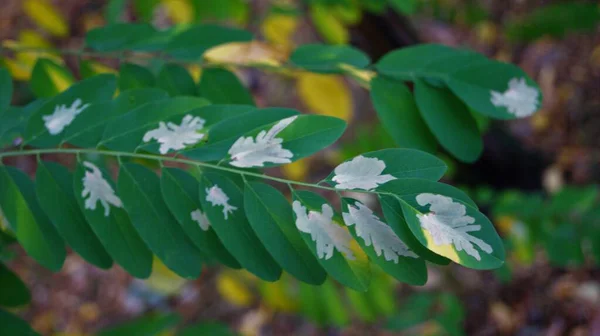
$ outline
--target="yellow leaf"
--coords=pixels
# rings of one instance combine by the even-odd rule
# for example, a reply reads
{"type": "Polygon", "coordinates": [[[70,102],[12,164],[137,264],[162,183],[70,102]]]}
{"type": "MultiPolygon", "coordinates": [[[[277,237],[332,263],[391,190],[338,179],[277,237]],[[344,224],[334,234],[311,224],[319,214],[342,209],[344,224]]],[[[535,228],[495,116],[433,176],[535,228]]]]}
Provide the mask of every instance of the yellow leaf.
{"type": "Polygon", "coordinates": [[[162,0],[162,5],[166,8],[167,14],[172,21],[177,24],[184,23],[192,23],[194,19],[194,10],[190,2],[186,0],[162,0]]]}
{"type": "Polygon", "coordinates": [[[204,54],[205,60],[211,63],[223,63],[239,65],[247,65],[260,64],[272,66],[278,66],[287,58],[285,54],[277,50],[265,43],[258,41],[253,41],[249,42],[235,42],[217,46],[210,49],[204,54]]]}
{"type": "Polygon", "coordinates": [[[217,278],[217,289],[220,295],[227,301],[232,304],[243,307],[251,305],[253,298],[251,291],[248,287],[234,272],[224,271],[219,274],[217,278]]]}
{"type": "Polygon", "coordinates": [[[347,29],[339,19],[332,15],[327,7],[317,4],[313,4],[310,9],[310,13],[314,26],[321,35],[328,43],[335,44],[347,44],[349,41],[349,33],[347,29]]]}
{"type": "Polygon", "coordinates": [[[58,69],[53,67],[47,67],[46,70],[50,80],[56,88],[58,92],[62,92],[68,89],[74,82],[73,78],[68,76],[69,74],[58,69]]]}
{"type": "Polygon", "coordinates": [[[274,282],[270,282],[260,281],[260,289],[263,299],[265,305],[270,308],[276,311],[286,312],[290,313],[296,311],[298,307],[298,302],[296,302],[290,292],[289,283],[288,281],[281,280],[274,282]]]}
{"type": "Polygon", "coordinates": [[[9,71],[12,78],[18,81],[28,81],[31,76],[32,67],[30,65],[24,64],[13,59],[5,58],[3,62],[9,71]]]}
{"type": "Polygon", "coordinates": [[[293,15],[279,14],[272,13],[268,15],[261,25],[261,31],[265,39],[272,44],[279,47],[283,50],[291,50],[294,45],[292,38],[298,26],[298,21],[297,17],[293,15]]]}
{"type": "Polygon", "coordinates": [[[297,87],[300,97],[306,106],[312,111],[318,114],[327,115],[337,117],[347,121],[351,119],[352,115],[352,105],[351,94],[341,76],[316,74],[310,73],[301,73],[298,77],[297,87]]]}
{"type": "Polygon", "coordinates": [[[83,78],[88,78],[95,75],[107,73],[112,74],[116,74],[117,72],[116,70],[104,64],[97,61],[91,60],[84,60],[80,62],[80,73],[83,78]]]}
{"type": "Polygon", "coordinates": [[[353,25],[359,23],[362,18],[362,12],[360,7],[357,2],[349,2],[351,3],[341,4],[331,6],[331,12],[341,21],[346,24],[353,25]]]}
{"type": "Polygon", "coordinates": [[[152,272],[151,276],[146,280],[144,281],[148,287],[154,290],[159,293],[166,295],[171,295],[178,292],[184,285],[187,281],[176,274],[165,266],[159,259],[155,257],[153,261],[152,272]]]}
{"type": "Polygon", "coordinates": [[[69,28],[67,22],[62,14],[47,0],[25,0],[23,4],[24,12],[39,26],[53,35],[59,37],[66,37],[69,33],[69,28]]]}
{"type": "Polygon", "coordinates": [[[190,74],[194,80],[195,83],[198,83],[200,79],[202,73],[202,69],[199,65],[195,64],[192,64],[187,66],[187,69],[190,74]]]}
{"type": "Polygon", "coordinates": [[[304,180],[309,170],[309,164],[310,160],[309,158],[305,158],[289,164],[282,166],[282,172],[285,177],[292,180],[299,181],[304,180]]]}
{"type": "Polygon", "coordinates": [[[29,47],[50,48],[53,46],[47,39],[45,39],[42,35],[35,31],[30,29],[25,29],[19,32],[19,37],[18,39],[21,45],[29,47]]]}

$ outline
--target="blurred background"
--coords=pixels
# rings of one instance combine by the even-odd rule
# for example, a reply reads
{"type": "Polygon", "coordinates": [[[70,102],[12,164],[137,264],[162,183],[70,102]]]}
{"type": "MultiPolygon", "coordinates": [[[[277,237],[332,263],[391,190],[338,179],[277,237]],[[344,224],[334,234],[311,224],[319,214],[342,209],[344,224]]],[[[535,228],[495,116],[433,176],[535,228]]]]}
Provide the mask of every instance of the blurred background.
{"type": "MultiPolygon", "coordinates": [[[[341,287],[331,279],[319,287],[304,285],[286,275],[276,283],[263,282],[247,272],[230,270],[214,265],[205,268],[200,278],[191,282],[179,278],[157,260],[150,280],[135,280],[117,266],[105,272],[86,263],[74,253],[69,255],[61,272],[54,274],[42,268],[15,246],[1,250],[0,258],[26,282],[32,293],[32,303],[15,311],[43,335],[83,336],[139,318],[127,335],[172,335],[174,326],[212,320],[214,324],[190,331],[190,335],[409,335],[600,335],[600,210],[596,182],[600,180],[600,15],[598,1],[486,0],[317,0],[311,1],[239,0],[1,0],[0,11],[1,61],[17,82],[13,104],[25,105],[45,90],[60,92],[80,78],[118,69],[119,60],[55,53],[53,49],[80,50],[86,30],[114,22],[149,22],[159,28],[199,22],[210,22],[246,28],[284,55],[297,45],[319,41],[332,44],[351,44],[368,53],[374,61],[391,50],[421,43],[437,43],[474,49],[496,59],[516,63],[541,85],[544,96],[542,109],[532,117],[508,122],[478,120],[485,142],[484,154],[475,164],[466,165],[441,152],[451,171],[443,179],[467,191],[494,223],[505,242],[508,253],[506,266],[496,271],[474,271],[455,265],[448,267],[429,266],[429,281],[423,288],[401,285],[383,273],[375,274],[369,292],[361,293],[341,287]],[[38,58],[50,59],[44,88],[28,86],[38,58]],[[46,49],[42,52],[11,52],[14,46],[46,49]]],[[[273,74],[251,69],[235,72],[253,94],[258,106],[289,106],[304,112],[331,115],[345,119],[351,126],[340,142],[323,153],[270,172],[290,179],[319,181],[338,163],[359,154],[396,145],[378,122],[366,89],[342,77],[307,74],[273,74]]],[[[32,172],[34,158],[23,158],[14,163],[32,172]]],[[[191,65],[188,70],[198,79],[202,70],[191,65]]]]}

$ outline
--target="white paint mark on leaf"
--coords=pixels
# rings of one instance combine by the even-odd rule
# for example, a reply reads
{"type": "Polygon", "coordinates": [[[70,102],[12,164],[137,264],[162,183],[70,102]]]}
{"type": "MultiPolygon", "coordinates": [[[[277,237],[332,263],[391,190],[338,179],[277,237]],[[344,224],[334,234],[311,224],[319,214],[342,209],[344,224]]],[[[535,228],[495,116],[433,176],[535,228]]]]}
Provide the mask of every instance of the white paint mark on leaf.
{"type": "Polygon", "coordinates": [[[256,140],[251,137],[241,137],[233,144],[228,153],[231,155],[232,161],[229,163],[234,166],[246,168],[251,167],[263,167],[266,162],[279,164],[290,163],[293,156],[292,152],[282,147],[283,139],[275,137],[295,120],[298,116],[293,116],[280,121],[267,131],[263,130],[256,136],[256,140]]]}
{"type": "Polygon", "coordinates": [[[185,115],[180,125],[175,124],[171,122],[166,123],[161,121],[158,128],[149,131],[144,135],[143,140],[144,142],[148,142],[155,138],[161,145],[158,151],[162,154],[166,154],[171,150],[179,150],[183,149],[187,146],[196,144],[205,137],[205,133],[198,132],[203,129],[205,123],[204,119],[190,115],[185,115]]]}
{"type": "Polygon", "coordinates": [[[96,210],[98,200],[104,208],[104,216],[107,217],[110,213],[110,205],[120,208],[123,206],[122,202],[108,182],[103,177],[102,173],[98,167],[87,161],[82,163],[88,170],[85,171],[85,175],[82,180],[84,188],[81,195],[85,200],[85,209],[96,210]],[[89,196],[86,200],[85,198],[89,196]]]}
{"type": "Polygon", "coordinates": [[[225,220],[227,220],[229,213],[233,213],[233,211],[237,210],[237,207],[233,206],[229,204],[229,198],[224,192],[221,188],[215,185],[210,188],[205,188],[206,194],[207,192],[206,201],[211,203],[213,207],[218,206],[223,206],[223,212],[225,220]]]}
{"type": "Polygon", "coordinates": [[[399,261],[399,257],[403,257],[418,258],[418,255],[411,251],[408,247],[395,233],[389,225],[380,221],[378,218],[367,206],[357,201],[354,205],[348,205],[348,213],[342,213],[345,225],[350,226],[355,225],[356,234],[364,240],[366,246],[373,246],[378,257],[383,254],[386,261],[393,261],[397,264],[399,261]]]}
{"type": "Polygon", "coordinates": [[[211,225],[206,215],[200,209],[194,210],[196,211],[191,212],[191,219],[198,223],[199,227],[204,231],[208,231],[209,230],[211,225]]]}
{"type": "Polygon", "coordinates": [[[433,239],[433,243],[439,246],[453,244],[457,251],[464,251],[469,255],[480,261],[481,257],[479,251],[475,248],[473,244],[477,246],[483,251],[489,254],[493,252],[492,247],[483,240],[469,234],[469,232],[481,231],[481,225],[474,225],[475,219],[466,215],[466,209],[465,205],[454,201],[450,198],[442,195],[424,193],[418,195],[416,199],[419,205],[423,206],[430,205],[430,213],[424,215],[418,214],[417,216],[423,229],[429,232],[433,239]]]}
{"type": "Polygon", "coordinates": [[[76,116],[86,109],[90,105],[88,104],[82,105],[82,99],[76,99],[68,108],[65,104],[56,106],[52,114],[42,116],[46,128],[51,135],[56,135],[61,133],[66,127],[72,123],[76,116]]]}
{"type": "Polygon", "coordinates": [[[538,103],[539,91],[534,87],[528,86],[525,78],[512,78],[509,83],[508,89],[504,92],[491,91],[491,101],[494,106],[499,107],[507,107],[508,112],[518,117],[526,117],[531,115],[537,111],[538,107],[538,103]]]}
{"type": "Polygon", "coordinates": [[[351,160],[343,163],[336,167],[334,171],[335,175],[332,180],[338,183],[335,187],[337,189],[355,189],[370,190],[397,178],[389,174],[381,175],[386,166],[385,162],[376,158],[365,157],[360,155],[351,160]]]}
{"type": "Polygon", "coordinates": [[[307,209],[298,201],[293,201],[293,209],[296,215],[296,226],[300,231],[311,235],[312,240],[316,242],[317,256],[321,259],[329,259],[333,256],[334,248],[345,255],[346,259],[354,260],[355,257],[350,248],[352,237],[346,229],[333,222],[333,209],[327,204],[323,204],[321,212],[314,211],[310,210],[307,215],[307,209]]]}

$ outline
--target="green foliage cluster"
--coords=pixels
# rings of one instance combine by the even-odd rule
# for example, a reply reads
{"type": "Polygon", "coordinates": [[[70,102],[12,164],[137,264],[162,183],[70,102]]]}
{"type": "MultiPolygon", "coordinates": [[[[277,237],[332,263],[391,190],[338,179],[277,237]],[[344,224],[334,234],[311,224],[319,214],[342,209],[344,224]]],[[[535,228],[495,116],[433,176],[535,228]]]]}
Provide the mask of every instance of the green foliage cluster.
{"type": "MultiPolygon", "coordinates": [[[[349,75],[370,87],[373,101],[383,123],[399,146],[435,151],[437,143],[462,161],[475,161],[482,148],[480,136],[472,112],[500,119],[517,118],[507,107],[491,103],[492,92],[505,93],[511,80],[520,79],[538,93],[538,87],[518,67],[490,60],[474,52],[435,45],[426,45],[394,51],[371,67],[368,57],[354,48],[319,45],[300,46],[285,64],[213,64],[202,58],[208,49],[226,44],[252,42],[251,32],[213,25],[196,25],[158,31],[149,25],[116,23],[90,31],[85,40],[87,50],[74,53],[79,56],[121,58],[125,55],[150,57],[149,65],[122,63],[117,76],[110,74],[93,75],[63,90],[48,84],[51,69],[61,66],[43,58],[37,63],[30,85],[38,99],[25,106],[10,106],[13,85],[7,71],[0,71],[0,144],[6,147],[0,158],[30,155],[38,157],[35,180],[16,167],[0,165],[0,207],[7,224],[6,234],[13,237],[31,257],[50,270],[60,271],[66,255],[65,244],[91,264],[106,270],[116,263],[137,278],[149,277],[154,254],[169,268],[184,278],[198,278],[204,262],[215,261],[234,269],[244,268],[264,280],[277,281],[284,270],[306,284],[322,285],[328,276],[355,290],[364,292],[371,283],[371,267],[377,266],[399,281],[419,286],[427,282],[426,262],[445,265],[452,261],[474,269],[500,268],[504,261],[504,247],[492,224],[465,193],[439,181],[447,167],[435,156],[413,148],[387,149],[363,154],[345,162],[319,183],[292,181],[264,174],[259,169],[290,163],[323,150],[342,136],[347,125],[339,118],[317,115],[304,115],[290,108],[255,108],[251,94],[228,68],[235,66],[349,75]],[[340,193],[346,191],[372,195],[380,201],[384,216],[372,213],[350,225],[344,216],[364,204],[340,193]],[[398,239],[414,256],[403,255],[397,250],[381,252],[381,230],[398,239]],[[435,225],[448,226],[442,243],[422,226],[425,217],[435,225]],[[335,192],[343,216],[323,196],[307,189],[335,192]],[[75,155],[74,166],[47,159],[44,154],[75,155]],[[102,202],[91,201],[87,182],[104,191],[102,202]],[[192,64],[204,67],[198,84],[184,66],[192,64]],[[266,180],[289,188],[294,207],[282,192],[266,180]],[[207,229],[193,214],[199,211],[211,225],[207,229]],[[443,203],[439,218],[433,209],[437,201],[443,203]],[[342,176],[357,179],[343,187],[342,176]],[[298,204],[308,215],[305,220],[299,215],[298,204]],[[114,167],[118,167],[118,178],[113,179],[114,167]],[[414,95],[405,83],[414,84],[414,95]],[[235,146],[247,148],[236,153],[235,146]],[[276,160],[264,160],[271,154],[276,160]]],[[[4,269],[14,288],[23,288],[18,279],[4,269]]],[[[5,298],[9,304],[24,302],[25,298],[5,298]]]]}

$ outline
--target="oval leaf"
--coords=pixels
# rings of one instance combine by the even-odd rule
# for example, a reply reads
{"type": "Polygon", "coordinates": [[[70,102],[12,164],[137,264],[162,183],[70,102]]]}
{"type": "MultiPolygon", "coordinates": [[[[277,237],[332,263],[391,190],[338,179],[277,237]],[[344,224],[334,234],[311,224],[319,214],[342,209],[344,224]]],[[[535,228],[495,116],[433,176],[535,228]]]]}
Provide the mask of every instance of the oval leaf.
{"type": "Polygon", "coordinates": [[[15,168],[0,166],[0,205],[5,216],[19,243],[29,255],[42,265],[53,271],[60,271],[66,256],[63,241],[50,221],[40,207],[35,194],[34,184],[23,172],[15,168]]]}
{"type": "Polygon", "coordinates": [[[238,262],[227,250],[219,239],[207,218],[202,210],[199,193],[200,188],[198,180],[188,173],[180,169],[174,168],[164,168],[161,173],[161,189],[163,197],[169,209],[193,243],[205,254],[215,258],[220,262],[229,267],[237,269],[241,268],[238,262]]]}
{"type": "Polygon", "coordinates": [[[465,105],[446,89],[436,88],[420,80],[415,82],[415,96],[417,104],[423,118],[436,138],[444,148],[461,161],[469,163],[474,162],[480,155],[483,149],[483,145],[479,131],[475,120],[465,105]]]}
{"type": "Polygon", "coordinates": [[[296,66],[312,72],[325,73],[341,73],[340,64],[346,64],[360,69],[364,68],[370,64],[370,60],[368,56],[361,51],[350,46],[338,46],[318,44],[306,44],[298,47],[292,54],[289,60],[296,66]]]}
{"type": "Polygon", "coordinates": [[[242,266],[252,273],[267,281],[277,281],[281,275],[281,268],[263,246],[245,217],[244,210],[243,195],[240,189],[229,179],[214,173],[206,173],[201,176],[200,191],[200,201],[203,209],[217,235],[231,254],[237,259],[242,266]]]}
{"type": "Polygon", "coordinates": [[[414,98],[412,94],[402,82],[386,78],[381,76],[377,76],[371,80],[371,100],[381,122],[398,146],[419,149],[432,153],[436,152],[437,142],[421,116],[418,109],[414,98]]]}
{"type": "Polygon", "coordinates": [[[379,266],[387,273],[391,275],[398,280],[413,285],[424,285],[427,280],[427,271],[424,260],[419,257],[399,236],[395,234],[391,227],[385,223],[365,205],[358,201],[348,198],[343,198],[342,203],[344,224],[348,226],[351,233],[362,249],[369,257],[370,260],[379,266]]]}
{"type": "Polygon", "coordinates": [[[301,232],[302,237],[306,244],[322,266],[334,279],[347,286],[359,291],[364,291],[368,289],[371,276],[369,261],[367,256],[350,234],[346,228],[340,225],[343,222],[341,216],[336,214],[326,200],[317,194],[307,191],[295,191],[293,207],[296,226],[301,232]],[[340,252],[340,248],[345,253],[340,252]]]}
{"type": "Polygon", "coordinates": [[[118,197],[114,192],[116,189],[113,181],[105,170],[97,167],[89,162],[79,162],[73,178],[73,188],[76,200],[80,210],[96,235],[110,256],[129,273],[137,278],[146,278],[150,276],[152,267],[152,254],[133,226],[118,197]],[[113,192],[112,194],[103,187],[102,179],[108,185],[113,192]],[[99,201],[93,201],[97,196],[99,201]],[[102,204],[102,200],[107,203],[102,204]]]}
{"type": "Polygon", "coordinates": [[[255,182],[245,184],[244,199],[244,208],[250,224],[260,240],[265,247],[284,270],[300,280],[310,284],[319,285],[325,281],[326,273],[306,246],[294,223],[293,210],[286,198],[276,189],[266,184],[255,182]]]}
{"type": "Polygon", "coordinates": [[[146,244],[168,268],[184,278],[197,278],[201,270],[201,258],[200,253],[191,242],[169,211],[161,196],[160,183],[159,178],[149,169],[137,164],[121,164],[117,185],[118,193],[133,224],[139,234],[146,244]]]}
{"type": "Polygon", "coordinates": [[[38,165],[36,173],[36,193],[41,207],[48,216],[57,229],[59,233],[72,248],[87,261],[96,266],[103,269],[109,269],[112,265],[112,260],[86,221],[77,204],[73,190],[73,179],[67,168],[59,164],[51,162],[38,161],[38,165]]]}
{"type": "Polygon", "coordinates": [[[54,147],[59,144],[64,136],[65,132],[76,118],[92,103],[110,100],[114,94],[116,87],[116,80],[113,75],[103,74],[82,81],[74,85],[64,92],[52,99],[48,101],[37,111],[31,116],[25,130],[24,139],[24,143],[37,147],[54,147]]]}

